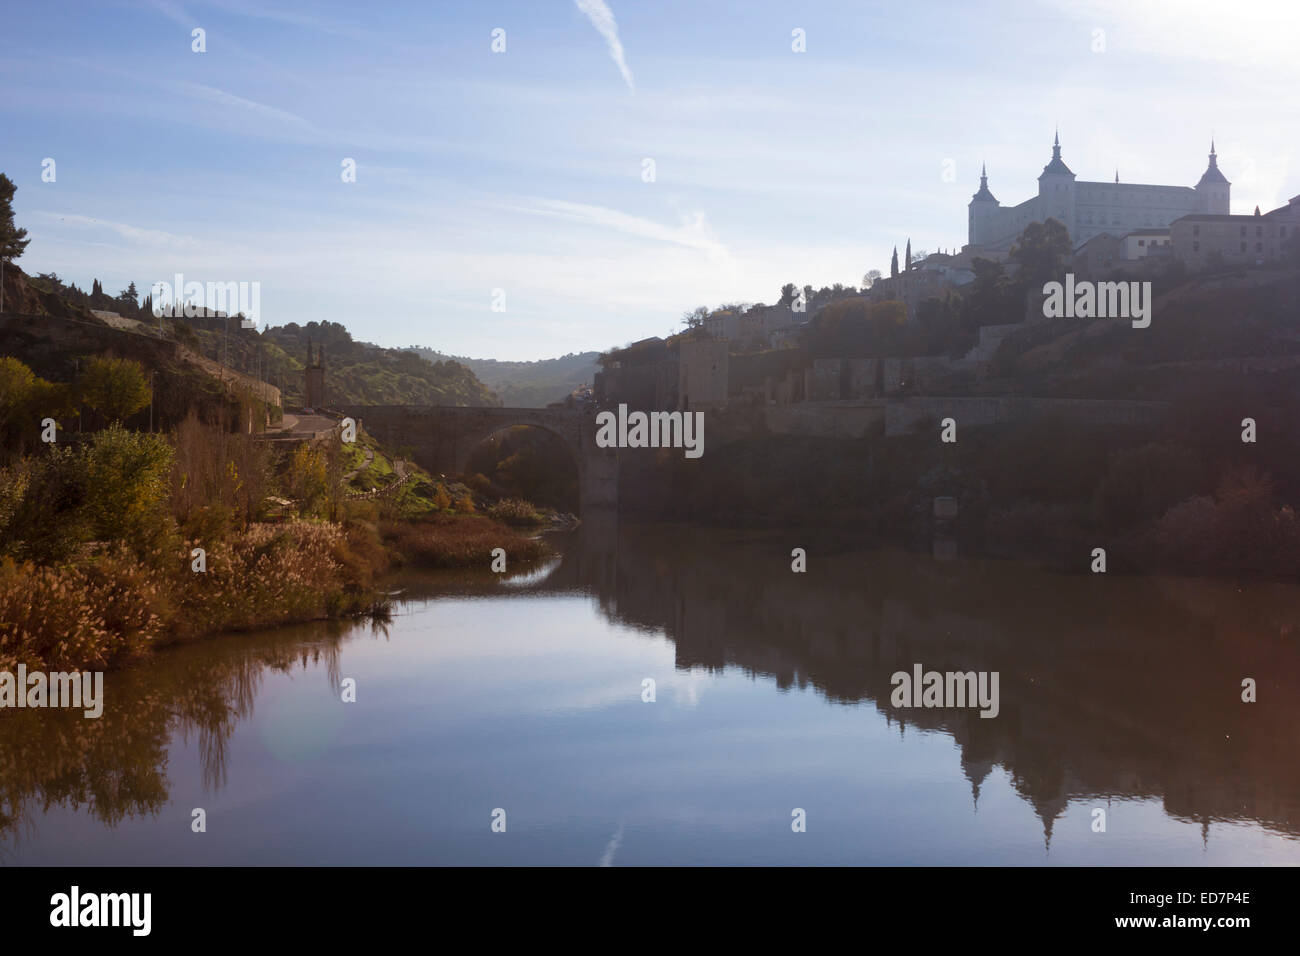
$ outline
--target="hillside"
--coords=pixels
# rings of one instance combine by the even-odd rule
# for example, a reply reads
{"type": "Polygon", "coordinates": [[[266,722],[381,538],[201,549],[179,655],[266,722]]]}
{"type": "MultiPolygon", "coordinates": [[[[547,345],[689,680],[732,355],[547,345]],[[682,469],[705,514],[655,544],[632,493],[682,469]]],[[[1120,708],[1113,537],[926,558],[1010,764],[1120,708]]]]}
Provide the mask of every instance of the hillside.
{"type": "Polygon", "coordinates": [[[414,348],[409,350],[431,361],[452,361],[467,367],[488,388],[497,394],[504,406],[540,408],[563,399],[577,387],[591,384],[597,369],[598,352],[571,353],[557,358],[526,362],[448,356],[428,348],[414,348]]]}
{"type": "Polygon", "coordinates": [[[341,323],[311,322],[303,326],[292,324],[260,330],[241,328],[236,320],[223,318],[154,318],[147,298],[142,302],[125,293],[115,297],[104,292],[97,280],[89,293],[65,283],[54,273],[31,276],[9,263],[5,279],[5,310],[17,314],[58,317],[157,338],[160,328],[164,338],[188,349],[189,361],[220,377],[222,367],[279,388],[286,406],[302,403],[303,375],[309,339],[315,346],[326,346],[326,393],[330,404],[435,404],[479,406],[500,404],[498,398],[466,366],[453,361],[428,361],[405,350],[388,349],[355,340],[341,323]]]}
{"type": "MultiPolygon", "coordinates": [[[[260,337],[251,332],[253,349],[242,358],[254,368],[260,360],[271,376],[281,375],[287,403],[301,404],[302,376],[309,344],[315,349],[325,347],[326,391],[329,404],[416,404],[478,406],[500,405],[498,397],[466,365],[453,361],[430,361],[404,350],[386,348],[355,340],[342,324],[330,322],[310,322],[302,326],[295,323],[268,328],[260,337]]],[[[206,342],[215,350],[220,344],[220,331],[212,328],[206,342]]]]}

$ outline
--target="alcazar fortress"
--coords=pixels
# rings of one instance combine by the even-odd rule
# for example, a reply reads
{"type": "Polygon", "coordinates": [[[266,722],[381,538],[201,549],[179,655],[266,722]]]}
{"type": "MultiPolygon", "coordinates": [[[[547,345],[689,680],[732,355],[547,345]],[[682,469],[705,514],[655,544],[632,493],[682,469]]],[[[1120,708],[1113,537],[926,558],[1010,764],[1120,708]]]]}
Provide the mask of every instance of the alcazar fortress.
{"type": "Polygon", "coordinates": [[[1075,247],[1104,232],[1118,237],[1143,229],[1166,229],[1176,220],[1192,214],[1229,215],[1230,183],[1219,169],[1213,142],[1207,167],[1195,187],[1120,183],[1117,171],[1114,182],[1079,181],[1062,160],[1058,134],[1053,146],[1052,158],[1038,178],[1038,194],[1014,206],[1003,206],[989,190],[986,169],[981,173],[980,188],[969,203],[968,238],[970,246],[987,253],[1006,253],[1028,224],[1054,218],[1066,226],[1075,247]]]}

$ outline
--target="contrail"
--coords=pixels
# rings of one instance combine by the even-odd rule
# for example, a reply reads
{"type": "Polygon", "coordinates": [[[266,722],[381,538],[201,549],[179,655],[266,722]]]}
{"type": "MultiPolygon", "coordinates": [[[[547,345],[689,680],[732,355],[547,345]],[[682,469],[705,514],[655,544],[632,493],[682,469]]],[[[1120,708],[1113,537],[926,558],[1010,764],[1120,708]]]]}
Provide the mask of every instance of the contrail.
{"type": "Polygon", "coordinates": [[[605,0],[575,0],[576,7],[586,15],[605,39],[611,56],[618,67],[629,88],[634,91],[634,80],[625,60],[623,47],[618,35],[618,28],[613,14],[605,0]]]}

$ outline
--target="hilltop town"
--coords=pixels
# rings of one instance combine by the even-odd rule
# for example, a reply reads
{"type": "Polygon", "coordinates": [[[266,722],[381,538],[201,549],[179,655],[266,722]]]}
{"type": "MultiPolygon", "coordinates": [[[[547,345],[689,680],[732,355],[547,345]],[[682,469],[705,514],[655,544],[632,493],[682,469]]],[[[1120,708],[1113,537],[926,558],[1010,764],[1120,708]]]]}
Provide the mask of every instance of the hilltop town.
{"type": "MultiPolygon", "coordinates": [[[[990,191],[986,168],[968,207],[968,241],[958,251],[914,254],[908,239],[901,265],[896,247],[887,277],[876,270],[864,276],[861,288],[784,285],[777,303],[699,308],[686,315],[681,334],[642,340],[604,354],[593,390],[595,402],[649,408],[724,408],[747,404],[792,410],[768,415],[768,428],[858,436],[883,423],[886,435],[908,431],[922,415],[957,413],[965,425],[993,424],[1030,410],[1026,403],[958,402],[957,397],[1061,397],[1058,381],[1026,381],[1044,368],[1046,344],[1082,334],[1078,324],[1054,322],[1044,308],[1043,283],[1068,277],[1087,282],[1148,282],[1162,300],[1158,322],[1179,322],[1187,295],[1222,298],[1230,308],[1236,291],[1249,298],[1300,264],[1300,196],[1266,213],[1229,215],[1230,184],[1218,167],[1213,143],[1205,171],[1195,187],[1119,183],[1083,182],[1064,163],[1058,136],[1034,196],[1015,206],[1002,206],[990,191]],[[1016,358],[1037,349],[1028,366],[1016,358]],[[921,397],[951,399],[923,405],[921,397]]],[[[1144,420],[1148,411],[1139,405],[1098,404],[1075,409],[1097,421],[1144,420]]],[[[1280,353],[1244,337],[1229,351],[1208,351],[1204,357],[1256,359],[1280,353]]],[[[1084,398],[1121,403],[1133,396],[1098,387],[1084,398]]]]}

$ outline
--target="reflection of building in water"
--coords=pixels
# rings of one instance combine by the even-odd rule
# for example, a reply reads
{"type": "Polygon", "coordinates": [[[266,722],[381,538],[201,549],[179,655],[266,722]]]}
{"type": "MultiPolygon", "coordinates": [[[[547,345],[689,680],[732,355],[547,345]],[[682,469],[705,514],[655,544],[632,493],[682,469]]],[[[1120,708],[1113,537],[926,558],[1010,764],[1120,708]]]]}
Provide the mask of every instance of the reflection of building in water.
{"type": "Polygon", "coordinates": [[[1300,720],[1300,648],[1263,637],[1280,634],[1295,597],[1291,589],[1271,600],[1211,582],[1185,583],[1115,576],[1106,581],[1104,603],[1095,578],[1034,572],[1017,563],[969,560],[937,562],[925,555],[851,552],[840,557],[822,546],[816,574],[791,574],[778,546],[750,545],[719,549],[716,535],[686,530],[623,529],[614,591],[600,593],[603,610],[624,623],[663,630],[675,643],[678,668],[738,669],[773,679],[782,688],[811,686],[834,702],[872,702],[887,720],[952,735],[977,808],[981,787],[997,765],[1040,817],[1049,844],[1054,823],[1072,800],[1108,795],[1162,800],[1168,813],[1191,821],[1252,819],[1291,836],[1300,836],[1300,745],[1291,730],[1300,720]],[[919,661],[935,671],[999,671],[1001,714],[980,720],[977,710],[892,709],[890,675],[919,661]],[[1270,691],[1256,704],[1242,705],[1223,675],[1270,673],[1270,691]]]}

